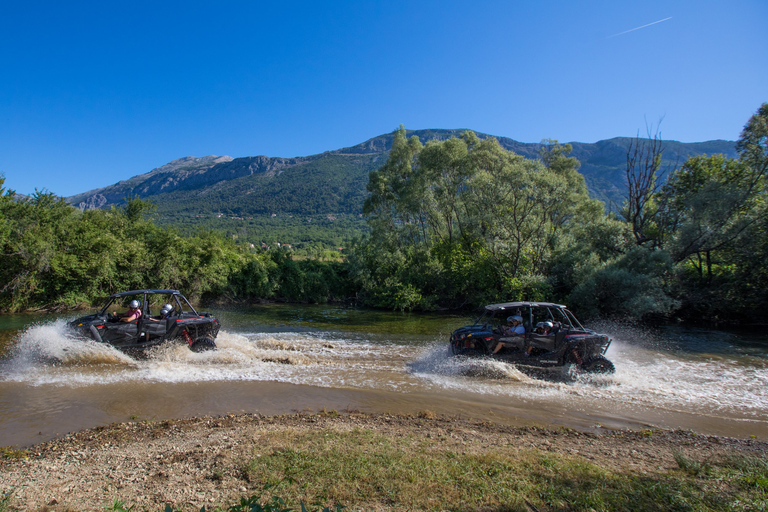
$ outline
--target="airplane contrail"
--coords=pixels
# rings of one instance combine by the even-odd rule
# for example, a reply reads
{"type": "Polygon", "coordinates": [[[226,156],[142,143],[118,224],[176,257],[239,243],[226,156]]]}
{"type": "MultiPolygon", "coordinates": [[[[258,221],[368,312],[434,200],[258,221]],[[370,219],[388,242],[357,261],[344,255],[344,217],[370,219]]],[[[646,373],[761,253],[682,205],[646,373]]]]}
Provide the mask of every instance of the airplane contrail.
{"type": "Polygon", "coordinates": [[[669,17],[650,23],[622,32],[606,37],[609,38],[616,37],[622,35],[653,25],[666,21],[672,18],[673,17],[669,17]]]}

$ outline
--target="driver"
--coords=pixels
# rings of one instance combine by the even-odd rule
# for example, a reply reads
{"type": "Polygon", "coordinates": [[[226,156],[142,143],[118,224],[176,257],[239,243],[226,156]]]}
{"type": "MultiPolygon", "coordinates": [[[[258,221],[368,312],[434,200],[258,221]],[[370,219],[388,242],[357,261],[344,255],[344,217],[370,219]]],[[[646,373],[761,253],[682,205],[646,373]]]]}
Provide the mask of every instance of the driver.
{"type": "Polygon", "coordinates": [[[114,316],[121,322],[131,322],[139,319],[142,313],[140,309],[141,303],[137,300],[133,300],[129,303],[129,307],[125,313],[117,313],[117,311],[114,312],[114,316]]]}
{"type": "MultiPolygon", "coordinates": [[[[507,325],[502,331],[504,336],[523,336],[525,333],[525,329],[522,323],[522,317],[519,315],[515,315],[507,317],[507,325]]],[[[506,346],[521,348],[520,340],[512,340],[504,342],[499,341],[493,351],[493,355],[497,353],[506,346]]]]}
{"type": "Polygon", "coordinates": [[[507,318],[507,325],[504,329],[504,334],[508,336],[525,335],[525,329],[522,323],[522,317],[519,315],[515,315],[507,318]]]}

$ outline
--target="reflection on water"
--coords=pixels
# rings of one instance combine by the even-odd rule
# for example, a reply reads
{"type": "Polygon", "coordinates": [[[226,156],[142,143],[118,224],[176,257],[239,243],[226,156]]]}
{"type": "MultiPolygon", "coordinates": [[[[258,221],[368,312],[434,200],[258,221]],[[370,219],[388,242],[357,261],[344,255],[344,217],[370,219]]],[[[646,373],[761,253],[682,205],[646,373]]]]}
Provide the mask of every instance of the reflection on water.
{"type": "Polygon", "coordinates": [[[375,410],[397,403],[399,407],[441,408],[446,413],[471,410],[477,415],[492,414],[579,426],[611,425],[622,426],[655,425],[724,434],[768,436],[768,362],[766,337],[672,328],[653,331],[610,325],[597,326],[615,338],[607,356],[616,364],[617,374],[593,376],[566,367],[541,376],[496,360],[451,358],[446,341],[450,331],[468,320],[457,316],[402,314],[323,307],[269,305],[238,311],[215,312],[224,326],[217,339],[218,351],[192,353],[184,344],[169,344],[155,348],[146,360],[133,359],[106,345],[74,337],[66,328],[66,319],[39,321],[8,337],[0,362],[0,447],[4,437],[18,443],[31,443],[29,432],[57,432],[60,424],[81,428],[111,421],[123,421],[134,415],[152,418],[246,410],[285,412],[306,407],[365,407],[375,410]]]}

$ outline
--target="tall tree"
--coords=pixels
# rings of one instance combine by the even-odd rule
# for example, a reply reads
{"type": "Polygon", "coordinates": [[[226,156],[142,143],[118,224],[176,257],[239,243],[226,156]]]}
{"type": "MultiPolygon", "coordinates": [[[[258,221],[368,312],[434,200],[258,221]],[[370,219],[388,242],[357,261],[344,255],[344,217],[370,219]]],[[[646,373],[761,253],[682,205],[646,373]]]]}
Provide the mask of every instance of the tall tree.
{"type": "Polygon", "coordinates": [[[656,218],[658,211],[655,201],[655,197],[660,185],[658,181],[663,152],[663,145],[659,131],[652,135],[648,127],[648,138],[642,139],[637,135],[631,142],[626,155],[626,168],[627,198],[621,213],[624,219],[630,224],[637,245],[658,244],[658,236],[656,218]]]}

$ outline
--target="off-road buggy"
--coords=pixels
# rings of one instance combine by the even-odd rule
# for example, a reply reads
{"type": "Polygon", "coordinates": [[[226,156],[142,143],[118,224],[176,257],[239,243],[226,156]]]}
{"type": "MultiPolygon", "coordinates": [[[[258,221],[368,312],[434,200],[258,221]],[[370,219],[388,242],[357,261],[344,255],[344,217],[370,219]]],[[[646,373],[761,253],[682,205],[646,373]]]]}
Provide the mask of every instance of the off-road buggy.
{"type": "Polygon", "coordinates": [[[68,324],[82,335],[101,343],[109,344],[122,351],[133,354],[140,354],[151,348],[169,340],[179,341],[187,344],[192,351],[199,352],[216,349],[215,339],[220,328],[219,320],[207,313],[197,312],[182,294],[176,290],[166,290],[148,289],[116,293],[108,297],[106,303],[97,313],[77,318],[68,324]],[[113,311],[125,312],[132,301],[138,301],[141,314],[139,318],[130,322],[122,321],[113,311]],[[170,310],[161,315],[161,310],[168,304],[170,310]]]}
{"type": "Polygon", "coordinates": [[[559,367],[573,364],[588,372],[601,373],[614,373],[615,367],[604,355],[612,341],[609,337],[584,327],[564,305],[544,302],[511,302],[487,305],[482,315],[473,324],[454,330],[449,341],[453,355],[472,357],[490,357],[518,365],[541,368],[559,367]],[[508,317],[519,317],[525,330],[524,334],[511,335],[506,329],[508,317]],[[546,334],[538,326],[546,325],[552,329],[546,334]]]}

